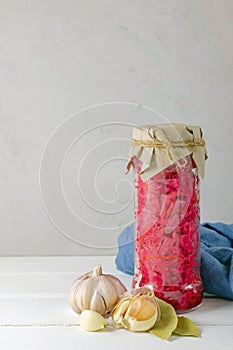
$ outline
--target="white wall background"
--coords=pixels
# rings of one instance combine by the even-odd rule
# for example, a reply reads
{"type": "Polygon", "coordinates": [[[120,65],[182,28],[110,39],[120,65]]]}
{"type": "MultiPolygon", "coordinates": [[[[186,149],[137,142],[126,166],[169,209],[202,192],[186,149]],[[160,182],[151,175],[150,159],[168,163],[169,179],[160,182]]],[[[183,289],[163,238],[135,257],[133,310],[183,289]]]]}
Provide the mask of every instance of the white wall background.
{"type": "MultiPolygon", "coordinates": [[[[0,0],[0,143],[0,255],[64,255],[114,253],[114,249],[98,249],[82,246],[65,237],[50,221],[43,207],[39,187],[39,165],[44,146],[57,126],[72,114],[83,108],[109,101],[121,101],[137,103],[160,111],[169,121],[200,124],[205,132],[209,155],[205,179],[202,188],[202,220],[233,222],[233,192],[232,180],[233,166],[232,160],[233,114],[233,1],[229,0],[98,0],[0,0]]],[[[82,113],[69,130],[77,135],[89,128],[102,123],[118,122],[118,129],[110,126],[95,130],[95,134],[89,133],[90,139],[84,137],[74,153],[70,152],[64,173],[69,199],[75,206],[80,203],[80,196],[70,187],[79,163],[90,148],[105,138],[130,137],[131,127],[122,127],[121,122],[140,124],[159,121],[156,114],[128,105],[110,105],[82,113]]],[[[50,193],[51,210],[55,207],[55,216],[62,227],[64,219],[73,224],[62,228],[71,238],[93,246],[112,247],[120,230],[106,229],[113,222],[114,227],[126,224],[132,217],[132,212],[129,208],[121,215],[97,215],[78,205],[76,209],[92,226],[77,220],[72,222],[56,201],[56,193],[50,193]],[[105,229],[95,229],[95,224],[105,229]]],[[[119,176],[123,176],[125,162],[120,160],[105,168],[105,175],[101,176],[102,196],[110,202],[116,193],[112,192],[113,181],[117,181],[119,176]]],[[[92,165],[97,156],[93,156],[87,164],[81,180],[88,200],[95,202],[96,193],[92,190],[92,165]]],[[[113,158],[119,156],[125,157],[129,143],[120,142],[112,148],[107,145],[100,151],[101,163],[105,161],[105,151],[110,150],[113,158]],[[120,153],[114,153],[117,147],[120,153]]],[[[128,190],[124,187],[126,183],[121,182],[121,204],[127,202],[128,190]]],[[[48,156],[46,161],[52,163],[60,150],[48,156]]],[[[49,174],[47,192],[54,190],[49,174]]],[[[59,139],[61,135],[54,141],[59,150],[59,139]]]]}

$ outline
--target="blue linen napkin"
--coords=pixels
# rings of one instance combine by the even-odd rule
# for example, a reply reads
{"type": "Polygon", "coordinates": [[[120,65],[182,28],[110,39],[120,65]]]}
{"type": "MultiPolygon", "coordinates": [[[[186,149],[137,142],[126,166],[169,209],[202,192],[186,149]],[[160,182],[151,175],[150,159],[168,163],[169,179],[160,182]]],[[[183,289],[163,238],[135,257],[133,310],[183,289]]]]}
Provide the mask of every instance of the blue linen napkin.
{"type": "MultiPolygon", "coordinates": [[[[229,299],[233,300],[233,224],[229,225],[220,222],[216,223],[211,223],[207,222],[200,225],[201,255],[201,274],[205,292],[229,299]]],[[[133,275],[134,273],[134,225],[132,224],[125,228],[118,238],[118,253],[115,260],[117,269],[128,274],[133,275]]]]}

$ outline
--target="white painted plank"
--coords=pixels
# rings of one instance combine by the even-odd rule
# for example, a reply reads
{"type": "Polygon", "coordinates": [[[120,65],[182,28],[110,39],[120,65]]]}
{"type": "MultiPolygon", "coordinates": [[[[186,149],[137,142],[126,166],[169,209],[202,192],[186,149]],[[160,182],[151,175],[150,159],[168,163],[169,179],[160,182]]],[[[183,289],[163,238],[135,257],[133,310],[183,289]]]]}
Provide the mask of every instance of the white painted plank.
{"type": "MultiPolygon", "coordinates": [[[[233,301],[231,301],[219,298],[204,298],[202,305],[197,309],[185,315],[190,318],[195,322],[200,325],[233,325],[233,301]]],[[[233,350],[233,343],[232,348],[233,350]]]]}
{"type": "MultiPolygon", "coordinates": [[[[43,298],[39,297],[16,298],[0,299],[0,325],[26,325],[30,324],[33,325],[73,325],[78,323],[78,315],[75,314],[69,305],[68,300],[68,293],[66,297],[56,297],[52,296],[43,298]]],[[[232,302],[219,299],[205,299],[202,306],[198,309],[185,315],[191,319],[199,325],[233,325],[233,304],[232,302]]]]}
{"type": "Polygon", "coordinates": [[[167,349],[168,345],[171,349],[200,350],[210,347],[214,349],[233,349],[233,302],[217,298],[205,298],[202,307],[186,315],[200,325],[202,335],[201,339],[190,338],[174,338],[169,342],[162,341],[148,334],[137,334],[123,330],[118,330],[96,333],[88,333],[81,331],[78,326],[78,316],[71,309],[68,303],[69,289],[74,279],[81,273],[91,270],[95,264],[102,263],[105,272],[115,274],[130,288],[132,277],[117,271],[114,264],[114,257],[54,257],[50,258],[0,258],[0,348],[6,350],[17,349],[21,350],[54,349],[58,350],[69,349],[109,349],[114,350],[129,344],[135,350],[145,347],[152,348],[167,349]]]}
{"type": "Polygon", "coordinates": [[[109,330],[101,332],[91,333],[84,332],[77,327],[0,327],[0,339],[1,349],[7,350],[11,350],[15,349],[20,350],[49,350],[54,349],[59,350],[63,350],[67,349],[72,350],[83,349],[88,350],[93,349],[110,350],[116,350],[128,348],[135,350],[148,349],[154,349],[167,350],[168,348],[174,350],[204,350],[208,349],[217,350],[232,350],[233,338],[233,327],[204,327],[200,330],[202,331],[201,338],[183,337],[172,337],[170,341],[163,341],[154,336],[147,333],[135,333],[124,330],[109,330]]]}
{"type": "Polygon", "coordinates": [[[71,308],[68,303],[68,299],[62,298],[41,298],[24,298],[20,299],[0,299],[0,325],[65,325],[69,325],[78,324],[78,316],[71,308]]]}
{"type": "MultiPolygon", "coordinates": [[[[77,323],[77,317],[71,309],[68,303],[68,297],[70,288],[75,278],[81,273],[91,270],[96,263],[100,262],[106,267],[106,272],[113,273],[119,277],[128,288],[130,288],[132,277],[122,273],[116,270],[114,264],[114,257],[54,257],[50,258],[1,258],[0,263],[0,325],[22,325],[26,324],[37,325],[71,325],[77,323]]],[[[233,302],[217,298],[206,298],[200,308],[186,315],[200,325],[233,325],[233,302]]]]}

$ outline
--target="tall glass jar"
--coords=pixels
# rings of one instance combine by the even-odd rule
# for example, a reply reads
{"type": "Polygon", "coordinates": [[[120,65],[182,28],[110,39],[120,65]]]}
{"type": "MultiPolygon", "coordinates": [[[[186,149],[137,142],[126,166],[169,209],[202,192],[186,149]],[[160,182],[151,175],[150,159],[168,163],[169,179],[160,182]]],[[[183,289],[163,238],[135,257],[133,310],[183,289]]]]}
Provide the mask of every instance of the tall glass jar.
{"type": "Polygon", "coordinates": [[[130,164],[134,167],[135,179],[135,269],[133,286],[151,285],[156,296],[172,304],[178,312],[185,312],[198,306],[202,301],[203,288],[200,273],[200,250],[199,227],[200,222],[199,203],[200,180],[199,173],[203,173],[204,162],[207,157],[200,127],[177,124],[168,124],[157,126],[149,126],[137,128],[136,133],[137,138],[133,137],[130,164]]]}

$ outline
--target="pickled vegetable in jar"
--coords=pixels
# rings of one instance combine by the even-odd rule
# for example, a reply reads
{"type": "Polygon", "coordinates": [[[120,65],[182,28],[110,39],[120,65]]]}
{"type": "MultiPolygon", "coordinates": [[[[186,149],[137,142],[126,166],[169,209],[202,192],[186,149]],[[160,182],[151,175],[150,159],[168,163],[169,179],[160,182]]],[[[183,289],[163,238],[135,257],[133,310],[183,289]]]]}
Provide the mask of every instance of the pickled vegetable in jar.
{"type": "Polygon", "coordinates": [[[204,176],[204,166],[207,155],[205,148],[205,143],[202,137],[201,127],[182,124],[165,124],[163,125],[134,127],[133,134],[129,167],[132,165],[134,169],[135,201],[135,270],[133,282],[133,287],[137,286],[150,285],[156,296],[172,304],[178,312],[185,312],[191,310],[201,304],[203,295],[203,287],[200,274],[200,240],[199,235],[200,213],[200,178],[204,176]]]}

